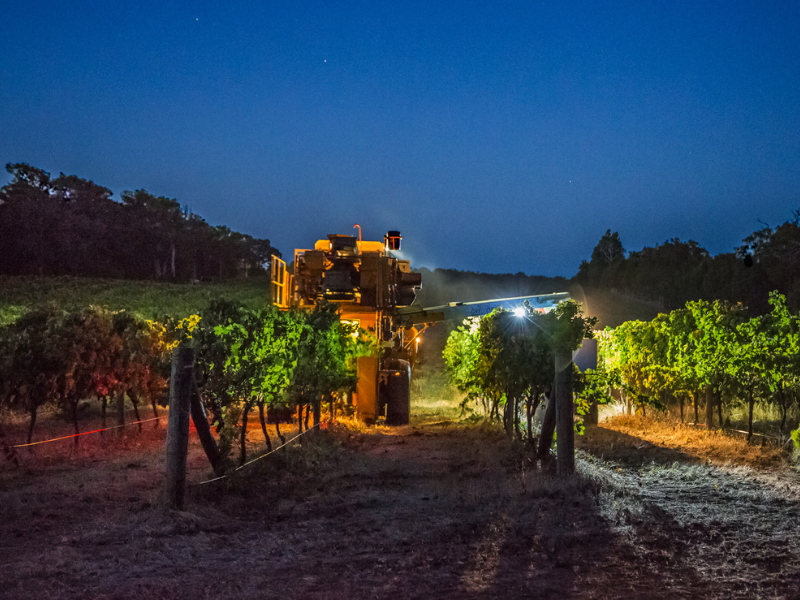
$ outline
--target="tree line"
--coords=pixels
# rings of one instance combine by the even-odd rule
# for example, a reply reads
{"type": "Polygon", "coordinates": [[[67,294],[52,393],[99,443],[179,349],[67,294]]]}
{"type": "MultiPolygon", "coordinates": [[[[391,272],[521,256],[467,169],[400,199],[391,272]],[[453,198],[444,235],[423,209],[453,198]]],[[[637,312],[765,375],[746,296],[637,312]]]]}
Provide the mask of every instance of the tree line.
{"type": "Polygon", "coordinates": [[[114,200],[110,189],[74,175],[51,176],[47,171],[23,163],[5,166],[14,179],[0,190],[0,275],[68,275],[181,281],[238,277],[263,272],[272,254],[281,255],[266,239],[257,239],[222,226],[212,226],[173,199],[154,195],[144,190],[122,191],[120,203],[114,200]]]}
{"type": "Polygon", "coordinates": [[[748,415],[748,440],[753,433],[753,412],[756,401],[778,406],[782,415],[780,430],[785,430],[788,409],[799,400],[800,394],[800,314],[788,308],[786,296],[773,291],[767,300],[771,310],[762,315],[750,316],[744,305],[720,300],[700,300],[687,302],[684,307],[658,316],[649,322],[629,321],[615,328],[598,333],[600,359],[598,369],[604,373],[610,386],[619,388],[629,411],[638,405],[645,412],[647,406],[663,409],[671,404],[678,405],[682,421],[686,407],[693,407],[695,423],[699,421],[699,407],[704,404],[706,425],[713,428],[716,409],[718,426],[724,425],[723,413],[736,406],[746,407],[748,415]]]}
{"type": "Polygon", "coordinates": [[[608,230],[595,247],[589,261],[584,261],[572,281],[588,290],[597,289],[617,290],[628,295],[656,302],[662,311],[677,309],[694,300],[725,300],[732,303],[741,302],[757,315],[769,311],[767,300],[770,291],[777,290],[786,297],[788,305],[796,310],[800,308],[800,211],[796,211],[792,219],[774,228],[766,225],[748,236],[734,252],[712,255],[695,241],[684,242],[676,238],[655,246],[628,253],[624,249],[618,233],[608,230]]]}
{"type": "MultiPolygon", "coordinates": [[[[45,406],[57,407],[72,420],[76,434],[80,432],[79,415],[86,404],[99,402],[105,427],[107,407],[116,402],[117,414],[123,417],[126,398],[132,403],[137,419],[141,421],[138,408],[141,402],[150,403],[157,417],[158,405],[165,406],[172,350],[180,343],[192,347],[196,355],[195,376],[196,389],[217,431],[222,456],[228,456],[238,442],[240,464],[246,460],[246,441],[249,413],[257,409],[267,448],[273,446],[267,430],[267,411],[297,413],[301,431],[312,415],[314,426],[319,424],[323,402],[333,414],[335,396],[356,389],[356,357],[376,352],[377,346],[367,333],[339,320],[335,305],[319,304],[312,312],[280,311],[272,307],[253,310],[228,301],[213,301],[199,314],[182,319],[174,318],[160,322],[143,319],[130,312],[91,307],[67,312],[50,306],[28,312],[13,323],[0,329],[0,407],[29,413],[28,443],[32,440],[38,411],[45,406]]],[[[281,441],[280,418],[275,419],[276,432],[281,441]]]]}

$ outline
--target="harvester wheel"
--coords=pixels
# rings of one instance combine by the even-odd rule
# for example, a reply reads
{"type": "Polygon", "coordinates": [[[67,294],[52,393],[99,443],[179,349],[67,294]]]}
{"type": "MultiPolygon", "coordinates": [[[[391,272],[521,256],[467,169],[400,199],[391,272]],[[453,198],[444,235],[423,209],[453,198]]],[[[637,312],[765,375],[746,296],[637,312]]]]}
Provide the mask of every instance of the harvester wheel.
{"type": "Polygon", "coordinates": [[[385,391],[386,413],[386,424],[391,426],[408,425],[410,418],[410,365],[407,361],[399,359],[386,360],[384,372],[386,379],[385,391]]]}

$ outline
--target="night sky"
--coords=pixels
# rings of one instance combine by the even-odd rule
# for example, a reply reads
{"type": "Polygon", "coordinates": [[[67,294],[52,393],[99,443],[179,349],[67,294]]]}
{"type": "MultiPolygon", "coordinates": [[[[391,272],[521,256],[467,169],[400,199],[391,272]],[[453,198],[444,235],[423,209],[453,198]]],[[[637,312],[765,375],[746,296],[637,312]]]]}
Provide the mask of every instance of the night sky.
{"type": "Polygon", "coordinates": [[[573,276],[606,229],[618,231],[628,251],[674,238],[694,239],[714,253],[730,251],[763,220],[773,226],[788,220],[800,205],[800,2],[613,1],[609,2],[199,2],[185,3],[3,1],[0,20],[0,161],[29,163],[52,172],[80,175],[119,192],[140,188],[176,199],[209,221],[270,240],[286,254],[330,233],[348,233],[358,221],[366,238],[380,239],[387,229],[400,229],[413,265],[483,271],[573,276]]]}

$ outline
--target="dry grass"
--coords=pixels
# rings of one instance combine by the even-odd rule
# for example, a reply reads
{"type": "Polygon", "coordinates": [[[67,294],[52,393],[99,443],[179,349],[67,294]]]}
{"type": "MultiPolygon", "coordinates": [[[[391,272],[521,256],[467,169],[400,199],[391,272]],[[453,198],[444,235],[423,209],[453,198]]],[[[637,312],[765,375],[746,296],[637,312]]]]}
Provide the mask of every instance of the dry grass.
{"type": "Polygon", "coordinates": [[[602,436],[602,430],[609,430],[640,440],[640,449],[647,449],[648,444],[676,451],[690,458],[719,465],[744,465],[756,467],[773,467],[788,466],[789,454],[772,443],[748,442],[741,437],[728,435],[718,430],[709,431],[704,428],[677,423],[673,421],[647,417],[621,415],[603,422],[598,429],[597,436],[602,436]]]}
{"type": "MultiPolygon", "coordinates": [[[[341,419],[223,482],[190,488],[187,512],[166,511],[158,505],[163,476],[163,439],[152,433],[101,448],[106,454],[51,457],[47,465],[5,472],[0,485],[0,534],[13,551],[0,558],[0,597],[98,598],[145,597],[202,599],[232,596],[239,598],[414,598],[571,597],[575,598],[792,597],[800,567],[800,543],[794,525],[800,516],[792,470],[761,469],[778,465],[774,448],[748,447],[743,441],[641,417],[615,419],[579,437],[578,475],[566,480],[538,470],[531,449],[507,439],[497,425],[448,417],[455,407],[434,399],[417,403],[409,427],[366,427],[354,419],[341,419]],[[719,465],[736,461],[748,466],[723,467],[719,465]]],[[[188,483],[197,483],[209,475],[209,466],[193,435],[188,483]]],[[[253,422],[251,454],[263,447],[258,424],[253,422]]],[[[297,428],[285,426],[288,439],[297,428]]]]}
{"type": "MultiPolygon", "coordinates": [[[[166,434],[166,412],[162,411],[162,418],[139,425],[133,424],[128,427],[40,444],[28,447],[16,448],[16,456],[24,472],[41,472],[54,468],[62,468],[67,465],[73,468],[85,468],[102,461],[127,456],[129,461],[138,461],[149,456],[154,448],[163,448],[166,434]]],[[[75,433],[72,426],[51,413],[42,417],[35,431],[34,442],[69,436],[75,433]]],[[[14,444],[24,444],[28,422],[12,422],[3,424],[8,441],[14,444]]],[[[0,461],[0,481],[7,477],[15,478],[20,476],[20,471],[9,461],[0,461]]],[[[100,419],[82,419],[81,431],[86,432],[102,428],[100,419]]],[[[153,417],[149,415],[142,416],[145,420],[153,417]]],[[[127,416],[131,424],[133,414],[127,416]]],[[[113,424],[109,418],[109,426],[113,424]]]]}

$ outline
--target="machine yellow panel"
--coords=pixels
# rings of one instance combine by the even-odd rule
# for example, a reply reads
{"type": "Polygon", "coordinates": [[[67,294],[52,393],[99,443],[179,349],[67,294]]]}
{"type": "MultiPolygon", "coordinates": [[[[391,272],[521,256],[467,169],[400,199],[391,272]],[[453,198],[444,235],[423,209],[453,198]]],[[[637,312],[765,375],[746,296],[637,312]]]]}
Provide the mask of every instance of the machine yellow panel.
{"type": "Polygon", "coordinates": [[[360,419],[368,423],[374,423],[377,417],[378,411],[378,359],[373,357],[366,356],[364,357],[359,357],[357,362],[358,374],[358,380],[356,393],[357,399],[357,414],[360,419]]]}
{"type": "Polygon", "coordinates": [[[284,309],[289,307],[291,290],[291,276],[287,270],[285,261],[274,255],[271,258],[271,266],[270,270],[271,280],[271,299],[273,304],[278,307],[284,309]]]}
{"type": "Polygon", "coordinates": [[[381,254],[385,254],[385,247],[383,242],[373,241],[358,241],[357,244],[360,252],[363,253],[372,252],[381,254]]]}

